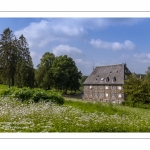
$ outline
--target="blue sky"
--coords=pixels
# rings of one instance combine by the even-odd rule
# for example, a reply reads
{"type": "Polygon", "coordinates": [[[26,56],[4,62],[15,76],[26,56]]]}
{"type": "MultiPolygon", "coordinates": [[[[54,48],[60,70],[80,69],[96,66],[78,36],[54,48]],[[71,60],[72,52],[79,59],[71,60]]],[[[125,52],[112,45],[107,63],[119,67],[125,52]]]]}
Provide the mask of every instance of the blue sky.
{"type": "Polygon", "coordinates": [[[18,38],[22,34],[25,36],[29,44],[30,51],[35,68],[40,63],[40,59],[45,52],[51,52],[55,54],[55,56],[63,55],[67,55],[73,58],[79,70],[84,75],[88,75],[93,71],[93,62],[95,66],[106,65],[122,63],[126,63],[131,72],[140,73],[144,73],[150,65],[150,18],[89,18],[84,18],[0,18],[0,33],[2,33],[5,28],[9,27],[18,38]]]}

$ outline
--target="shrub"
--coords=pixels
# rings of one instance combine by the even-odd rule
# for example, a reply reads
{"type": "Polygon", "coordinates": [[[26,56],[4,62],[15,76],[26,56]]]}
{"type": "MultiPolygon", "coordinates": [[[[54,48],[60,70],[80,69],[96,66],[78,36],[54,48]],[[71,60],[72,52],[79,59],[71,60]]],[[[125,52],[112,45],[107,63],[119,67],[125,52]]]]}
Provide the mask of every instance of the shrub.
{"type": "Polygon", "coordinates": [[[20,88],[13,87],[7,90],[4,90],[1,95],[3,96],[7,96],[15,98],[17,98],[22,101],[29,100],[29,99],[33,99],[34,102],[45,101],[50,101],[54,103],[60,104],[64,104],[64,98],[60,95],[62,94],[55,93],[57,92],[47,91],[37,88],[35,89],[26,88],[28,87],[20,88]]]}
{"type": "Polygon", "coordinates": [[[13,94],[14,94],[14,97],[22,100],[22,101],[31,99],[32,95],[33,95],[33,91],[29,88],[23,87],[25,88],[19,88],[15,90],[13,94]]]}
{"type": "Polygon", "coordinates": [[[34,101],[35,102],[39,102],[41,100],[47,100],[49,98],[47,93],[42,90],[40,90],[36,91],[33,95],[32,98],[34,101]]]}

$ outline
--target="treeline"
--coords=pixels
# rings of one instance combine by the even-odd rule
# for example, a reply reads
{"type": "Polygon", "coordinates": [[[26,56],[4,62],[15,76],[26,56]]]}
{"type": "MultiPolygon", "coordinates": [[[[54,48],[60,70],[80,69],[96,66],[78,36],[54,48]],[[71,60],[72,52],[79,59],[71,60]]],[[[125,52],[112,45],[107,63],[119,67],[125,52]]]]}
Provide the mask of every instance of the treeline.
{"type": "Polygon", "coordinates": [[[22,35],[17,39],[13,32],[8,28],[3,31],[3,32],[0,36],[0,82],[4,84],[8,84],[9,89],[11,85],[12,86],[15,86],[20,88],[24,87],[28,87],[32,88],[37,87],[49,90],[50,89],[54,88],[58,90],[63,90],[66,94],[68,90],[73,91],[78,91],[81,85],[81,80],[82,74],[78,69],[75,63],[72,58],[68,57],[67,55],[56,57],[53,53],[47,52],[43,55],[40,61],[40,65],[39,63],[36,70],[33,66],[32,58],[30,55],[29,46],[25,37],[22,35]]]}

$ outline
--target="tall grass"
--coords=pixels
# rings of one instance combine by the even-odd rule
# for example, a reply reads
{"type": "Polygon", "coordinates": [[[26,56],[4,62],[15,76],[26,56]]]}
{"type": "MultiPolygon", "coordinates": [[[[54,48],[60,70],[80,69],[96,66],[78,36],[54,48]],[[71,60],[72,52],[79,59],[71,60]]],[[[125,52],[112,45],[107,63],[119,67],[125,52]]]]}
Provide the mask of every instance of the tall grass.
{"type": "Polygon", "coordinates": [[[150,110],[147,110],[116,105],[104,104],[96,102],[87,102],[73,101],[65,100],[64,105],[58,105],[51,102],[46,102],[42,101],[38,103],[34,103],[33,101],[28,101],[28,103],[19,101],[14,98],[5,97],[0,99],[0,132],[150,132],[150,110]]]}

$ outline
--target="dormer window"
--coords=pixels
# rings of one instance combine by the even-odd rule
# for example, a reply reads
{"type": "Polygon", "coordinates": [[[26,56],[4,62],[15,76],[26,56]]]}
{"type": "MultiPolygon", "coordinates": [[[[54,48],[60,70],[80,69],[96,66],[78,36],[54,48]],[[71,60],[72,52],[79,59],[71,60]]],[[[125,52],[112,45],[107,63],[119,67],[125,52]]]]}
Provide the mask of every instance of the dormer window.
{"type": "Polygon", "coordinates": [[[106,80],[106,82],[109,82],[109,77],[107,77],[106,80]]]}
{"type": "Polygon", "coordinates": [[[113,83],[116,82],[116,77],[113,77],[112,81],[113,83]]]}

